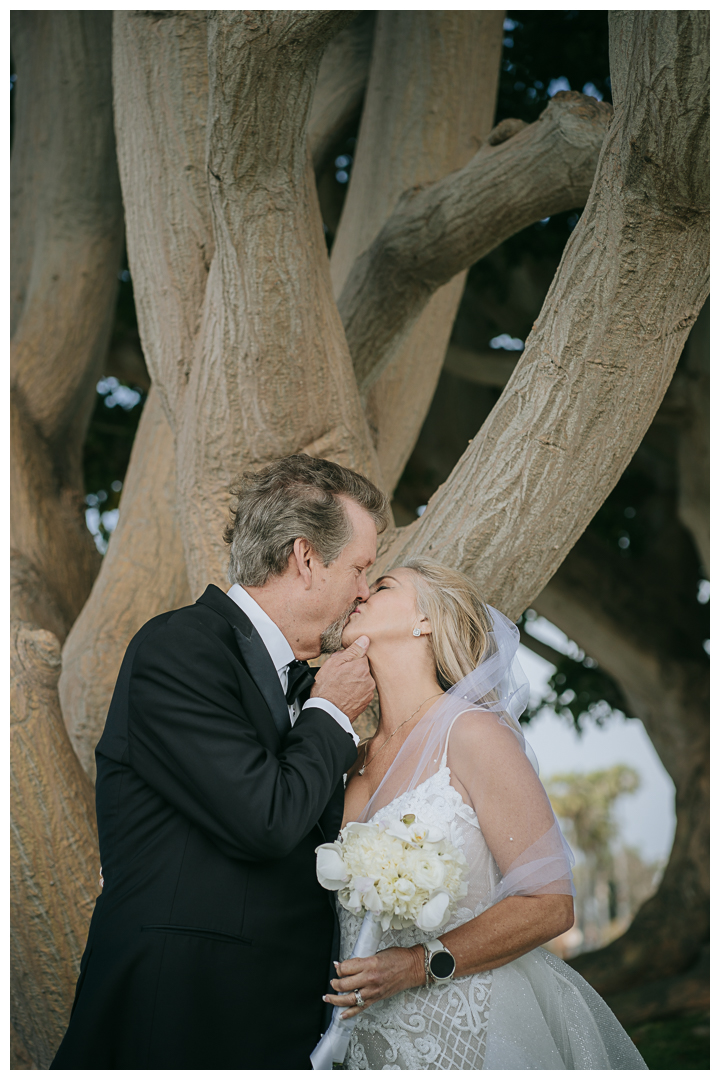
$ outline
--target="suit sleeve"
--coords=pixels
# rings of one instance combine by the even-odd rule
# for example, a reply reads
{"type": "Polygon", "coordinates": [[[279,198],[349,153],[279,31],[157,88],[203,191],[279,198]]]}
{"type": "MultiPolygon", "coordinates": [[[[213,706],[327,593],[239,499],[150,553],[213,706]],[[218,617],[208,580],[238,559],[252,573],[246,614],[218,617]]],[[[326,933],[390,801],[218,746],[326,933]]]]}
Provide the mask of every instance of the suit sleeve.
{"type": "Polygon", "coordinates": [[[144,642],[135,657],[130,682],[129,752],[131,766],[148,784],[205,833],[230,857],[260,861],[285,856],[311,831],[342,778],[357,757],[352,739],[323,709],[305,709],[275,755],[262,745],[242,697],[233,661],[211,637],[189,626],[166,624],[144,642]]]}

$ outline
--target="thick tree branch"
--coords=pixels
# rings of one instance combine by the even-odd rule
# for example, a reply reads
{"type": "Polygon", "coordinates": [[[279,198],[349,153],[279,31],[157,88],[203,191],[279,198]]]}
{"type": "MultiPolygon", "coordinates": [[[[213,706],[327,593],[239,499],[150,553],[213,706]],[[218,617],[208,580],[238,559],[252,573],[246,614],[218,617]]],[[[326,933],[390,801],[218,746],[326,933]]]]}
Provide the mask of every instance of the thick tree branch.
{"type": "Polygon", "coordinates": [[[475,575],[489,600],[515,618],[524,610],[552,575],[627,466],[666,391],[688,333],[708,293],[708,79],[707,18],[706,12],[645,12],[610,14],[632,36],[632,47],[610,56],[615,86],[632,84],[633,108],[619,95],[588,204],[568,243],[556,277],[521,358],[498,403],[446,483],[434,496],[422,518],[387,544],[383,566],[413,552],[425,552],[475,575]],[[657,95],[674,107],[653,108],[657,95]],[[692,182],[683,180],[691,161],[692,182]],[[683,108],[683,122],[676,122],[677,109],[683,108]]]}
{"type": "MultiPolygon", "coordinates": [[[[333,287],[337,298],[357,257],[368,248],[391,215],[402,192],[417,185],[431,183],[468,163],[490,131],[494,115],[503,32],[503,11],[383,11],[378,13],[370,74],[349,189],[331,256],[333,287]]],[[[432,399],[464,285],[463,272],[436,293],[366,400],[366,411],[387,491],[392,492],[414,445],[432,399]]]]}
{"type": "Polygon", "coordinates": [[[140,420],[122,493],[118,523],[90,595],[64,643],[59,692],[65,724],[80,762],[93,780],[95,776],[94,750],[103,729],[109,704],[124,652],[132,637],[143,624],[163,610],[174,609],[192,602],[188,586],[177,507],[173,437],[156,391],[151,389],[140,420]]]}
{"type": "MultiPolygon", "coordinates": [[[[707,449],[695,449],[702,438],[701,429],[707,432],[707,416],[702,417],[703,407],[708,408],[707,379],[709,354],[707,344],[704,357],[688,361],[688,366],[697,363],[700,369],[695,375],[677,370],[653,419],[652,424],[680,428],[690,436],[687,448],[687,483],[697,482],[697,492],[693,492],[693,505],[700,520],[708,503],[707,449]],[[699,469],[696,465],[699,457],[701,464],[699,469]]],[[[451,343],[446,354],[443,371],[478,385],[502,388],[507,384],[519,360],[520,353],[487,352],[461,347],[451,343]]],[[[707,544],[708,525],[706,508],[704,513],[705,533],[697,542],[707,544]]],[[[689,351],[693,335],[700,323],[700,317],[693,329],[686,345],[686,356],[689,351]]]]}
{"type": "Polygon", "coordinates": [[[206,14],[192,11],[175,13],[118,11],[114,15],[113,64],[118,161],[124,194],[128,251],[143,353],[154,385],[170,418],[175,414],[192,365],[207,277],[214,248],[205,166],[208,95],[206,14]]]}
{"type": "Polygon", "coordinates": [[[17,280],[10,283],[17,310],[11,357],[12,388],[22,397],[24,410],[44,440],[64,442],[75,427],[81,430],[75,441],[82,442],[94,377],[105,353],[122,243],[122,213],[113,134],[111,85],[109,72],[110,16],[105,13],[13,12],[13,48],[19,75],[17,130],[11,169],[16,205],[13,267],[17,280]],[[56,90],[62,84],[61,105],[56,90]]]}
{"type": "Polygon", "coordinates": [[[204,161],[207,117],[207,38],[205,13],[117,13],[114,27],[116,120],[123,183],[133,189],[126,206],[133,283],[144,356],[130,357],[136,368],[148,356],[155,380],[141,418],[124,483],[119,521],[89,598],[65,642],[59,690],[66,725],[83,766],[94,777],[94,748],[103,726],[120,663],[127,644],[142,624],[159,612],[191,601],[177,514],[174,436],[165,413],[176,406],[178,381],[182,386],[192,365],[210,261],[214,248],[204,161]]]}
{"type": "Polygon", "coordinates": [[[11,999],[13,1025],[36,1065],[47,1070],[67,1024],[90,915],[97,891],[99,867],[92,786],[74,754],[64,727],[57,695],[57,680],[60,668],[60,645],[52,633],[15,621],[11,627],[11,960],[12,964],[11,999]]]}
{"type": "Polygon", "coordinates": [[[13,218],[12,290],[15,326],[11,349],[11,545],[15,553],[14,616],[48,628],[63,638],[89,592],[99,561],[83,517],[82,446],[110,331],[122,245],[122,209],[115,157],[109,64],[111,22],[106,13],[20,11],[13,14],[13,49],[18,72],[17,130],[12,156],[13,218]],[[37,580],[41,588],[23,586],[37,580]]]}
{"type": "Polygon", "coordinates": [[[351,363],[330,288],[326,250],[304,140],[318,67],[327,41],[353,15],[342,12],[213,12],[207,19],[208,50],[199,61],[197,43],[207,31],[194,13],[161,19],[156,13],[118,14],[115,39],[116,107],[121,175],[128,212],[128,251],[139,296],[138,315],[144,354],[174,431],[180,517],[191,593],[198,594],[210,578],[223,583],[226,554],[221,538],[231,483],[239,472],[301,449],[337,458],[377,476],[370,438],[363,425],[351,363]],[[182,27],[192,40],[183,48],[182,27]]]}
{"type": "Polygon", "coordinates": [[[427,187],[407,192],[369,249],[359,257],[348,278],[338,302],[361,391],[365,395],[390,360],[398,342],[405,337],[435,290],[516,232],[542,217],[584,205],[590,190],[611,113],[610,106],[579,94],[558,93],[538,120],[498,145],[487,142],[465,167],[427,187]]]}
{"type": "Polygon", "coordinates": [[[231,483],[238,473],[300,450],[339,460],[380,478],[368,431],[364,425],[350,358],[332,294],[315,184],[306,150],[305,131],[319,63],[327,39],[348,15],[344,13],[216,12],[209,17],[209,126],[207,160],[215,243],[194,364],[174,423],[178,486],[185,553],[191,590],[197,593],[209,578],[223,582],[226,553],[221,537],[231,483]]]}
{"type": "MultiPolygon", "coordinates": [[[[78,755],[91,776],[95,775],[93,749],[101,732],[122,655],[132,635],[153,615],[191,600],[178,517],[175,440],[160,403],[159,384],[170,412],[177,411],[195,355],[210,261],[215,249],[204,163],[208,98],[206,15],[190,12],[162,16],[157,13],[118,13],[115,33],[117,114],[124,182],[128,188],[128,235],[139,321],[145,351],[156,380],[141,419],[123,490],[120,518],[90,598],[66,641],[59,689],[66,723],[78,755]]],[[[199,560],[197,589],[212,572],[199,560]]],[[[216,482],[203,478],[199,502],[216,482]]],[[[221,444],[218,451],[227,458],[227,485],[234,467],[221,444]]],[[[208,420],[208,431],[217,433],[217,415],[208,420]]],[[[219,541],[221,521],[207,531],[219,541]]]]}

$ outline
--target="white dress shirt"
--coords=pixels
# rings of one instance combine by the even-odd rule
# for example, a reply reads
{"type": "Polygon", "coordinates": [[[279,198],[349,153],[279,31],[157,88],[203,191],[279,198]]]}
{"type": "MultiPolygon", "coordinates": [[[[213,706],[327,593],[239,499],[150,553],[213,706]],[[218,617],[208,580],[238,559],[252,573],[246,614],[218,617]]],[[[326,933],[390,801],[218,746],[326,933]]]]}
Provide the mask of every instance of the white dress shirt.
{"type": "MultiPolygon", "coordinates": [[[[288,666],[295,658],[292,648],[279,628],[249,593],[238,584],[233,584],[226,594],[242,609],[260,635],[276,669],[284,694],[288,686],[288,666]]],[[[358,738],[347,716],[337,706],[325,699],[318,697],[314,697],[307,701],[303,707],[320,708],[329,713],[338,724],[351,735],[357,747],[358,738]]],[[[293,726],[300,713],[299,702],[295,701],[292,705],[288,706],[291,724],[293,726]]]]}

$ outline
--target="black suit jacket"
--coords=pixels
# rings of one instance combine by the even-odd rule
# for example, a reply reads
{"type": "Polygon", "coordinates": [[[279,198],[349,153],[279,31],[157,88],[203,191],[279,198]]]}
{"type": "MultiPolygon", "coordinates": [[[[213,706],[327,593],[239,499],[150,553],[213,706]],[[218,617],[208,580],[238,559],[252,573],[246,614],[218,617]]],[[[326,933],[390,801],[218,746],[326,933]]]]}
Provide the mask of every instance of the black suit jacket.
{"type": "Polygon", "coordinates": [[[259,635],[241,609],[219,589],[211,585],[194,606],[156,616],[131,640],[121,668],[103,734],[97,747],[96,803],[104,887],[93,914],[69,1027],[51,1067],[57,1069],[190,1069],[309,1068],[308,1057],[321,1033],[334,927],[332,904],[316,881],[314,847],[337,834],[342,818],[343,778],[357,756],[352,738],[322,708],[305,708],[292,728],[277,673],[259,635]]]}

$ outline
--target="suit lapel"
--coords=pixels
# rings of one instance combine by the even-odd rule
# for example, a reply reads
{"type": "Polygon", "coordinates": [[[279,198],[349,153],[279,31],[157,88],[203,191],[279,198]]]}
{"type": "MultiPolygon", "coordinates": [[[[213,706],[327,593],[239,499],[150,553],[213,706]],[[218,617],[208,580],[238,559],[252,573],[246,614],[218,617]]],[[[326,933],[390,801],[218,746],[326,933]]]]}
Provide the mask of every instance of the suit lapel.
{"type": "Polygon", "coordinates": [[[281,739],[289,732],[291,725],[287,702],[276,669],[258,632],[248,619],[251,633],[247,634],[235,624],[233,628],[239,649],[254,680],[267,704],[281,739]]]}
{"type": "Polygon", "coordinates": [[[288,707],[276,669],[260,635],[250,620],[235,602],[214,585],[209,585],[205,592],[196,602],[206,604],[223,616],[231,625],[239,651],[251,676],[267,705],[280,737],[284,738],[291,728],[288,707]]]}

